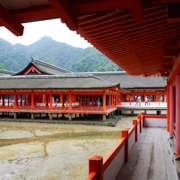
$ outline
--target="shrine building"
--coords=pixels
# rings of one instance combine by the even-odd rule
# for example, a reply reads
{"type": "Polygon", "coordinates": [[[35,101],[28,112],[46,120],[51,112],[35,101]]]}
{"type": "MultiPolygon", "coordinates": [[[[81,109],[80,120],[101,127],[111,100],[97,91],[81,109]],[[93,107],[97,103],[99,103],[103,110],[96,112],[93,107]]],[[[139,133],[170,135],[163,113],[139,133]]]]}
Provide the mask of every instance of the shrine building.
{"type": "Polygon", "coordinates": [[[16,73],[2,71],[4,76],[0,76],[0,110],[2,113],[6,112],[10,112],[14,114],[14,118],[17,118],[18,113],[31,113],[31,119],[34,119],[37,113],[48,113],[49,119],[52,119],[52,114],[67,114],[70,120],[72,120],[72,114],[78,114],[78,118],[82,114],[101,114],[104,120],[106,120],[106,116],[118,110],[117,105],[119,105],[125,101],[135,101],[137,96],[141,96],[143,102],[146,95],[150,98],[151,101],[157,101],[160,95],[164,102],[166,93],[165,88],[165,81],[163,81],[161,77],[149,77],[149,81],[144,81],[145,77],[133,77],[124,72],[89,72],[75,73],[39,60],[32,58],[31,62],[23,69],[16,73]]]}
{"type": "Polygon", "coordinates": [[[72,114],[102,114],[105,121],[107,115],[113,112],[117,109],[116,105],[120,103],[120,97],[122,92],[126,94],[126,91],[120,88],[120,83],[112,83],[101,79],[91,74],[72,73],[72,72],[66,70],[35,59],[31,59],[33,60],[22,70],[10,76],[0,76],[0,83],[1,84],[0,91],[0,112],[9,112],[14,113],[14,118],[17,118],[17,113],[31,113],[31,118],[34,119],[34,113],[48,113],[50,119],[52,119],[52,114],[55,113],[68,114],[71,121],[72,117],[72,114]],[[98,100],[100,105],[97,104],[98,100]]]}

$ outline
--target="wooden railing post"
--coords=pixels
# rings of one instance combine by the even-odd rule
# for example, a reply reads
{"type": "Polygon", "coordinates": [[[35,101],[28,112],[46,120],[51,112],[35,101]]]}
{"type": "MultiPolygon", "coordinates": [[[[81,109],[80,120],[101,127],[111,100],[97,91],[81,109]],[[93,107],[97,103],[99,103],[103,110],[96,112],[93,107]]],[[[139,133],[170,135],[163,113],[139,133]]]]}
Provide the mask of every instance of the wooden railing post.
{"type": "Polygon", "coordinates": [[[89,161],[89,174],[92,172],[96,172],[97,174],[97,180],[103,180],[103,157],[99,156],[94,156],[90,158],[89,161]]]}
{"type": "Polygon", "coordinates": [[[133,124],[135,127],[135,141],[139,140],[138,139],[137,124],[137,120],[135,119],[133,120],[133,124]]]}
{"type": "Polygon", "coordinates": [[[141,115],[139,115],[138,114],[137,119],[140,120],[140,134],[142,132],[142,128],[141,119],[141,115]]]}
{"type": "Polygon", "coordinates": [[[122,130],[121,133],[121,137],[124,138],[125,138],[125,162],[129,161],[128,160],[128,130],[124,129],[126,130],[122,130]]]}

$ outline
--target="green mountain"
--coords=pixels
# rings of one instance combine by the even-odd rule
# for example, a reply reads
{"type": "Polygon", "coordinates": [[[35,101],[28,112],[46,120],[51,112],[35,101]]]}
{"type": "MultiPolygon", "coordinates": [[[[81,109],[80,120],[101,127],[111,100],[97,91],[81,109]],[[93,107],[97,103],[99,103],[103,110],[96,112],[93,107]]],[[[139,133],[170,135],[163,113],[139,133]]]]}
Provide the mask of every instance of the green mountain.
{"type": "Polygon", "coordinates": [[[31,57],[33,57],[44,61],[61,67],[70,70],[74,72],[78,72],[109,71],[121,71],[122,69],[110,60],[97,50],[95,48],[91,47],[85,49],[79,48],[74,47],[67,44],[58,42],[54,40],[49,37],[44,37],[36,42],[28,46],[20,44],[13,45],[6,41],[0,38],[0,64],[2,64],[4,68],[10,71],[19,71],[27,65],[30,61],[31,57]]]}

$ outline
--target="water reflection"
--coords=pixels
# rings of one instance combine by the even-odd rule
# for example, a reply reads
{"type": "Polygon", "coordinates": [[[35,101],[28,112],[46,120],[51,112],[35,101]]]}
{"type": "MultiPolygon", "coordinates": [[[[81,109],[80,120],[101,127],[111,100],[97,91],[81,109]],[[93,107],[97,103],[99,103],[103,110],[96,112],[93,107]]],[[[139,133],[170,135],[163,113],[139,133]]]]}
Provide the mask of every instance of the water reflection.
{"type": "Polygon", "coordinates": [[[83,125],[68,125],[46,124],[24,123],[0,122],[0,179],[55,179],[70,180],[75,179],[79,180],[87,178],[88,172],[88,159],[94,155],[106,156],[109,151],[114,147],[120,138],[121,134],[120,129],[131,127],[133,117],[124,117],[118,123],[116,127],[87,126],[83,125]]]}

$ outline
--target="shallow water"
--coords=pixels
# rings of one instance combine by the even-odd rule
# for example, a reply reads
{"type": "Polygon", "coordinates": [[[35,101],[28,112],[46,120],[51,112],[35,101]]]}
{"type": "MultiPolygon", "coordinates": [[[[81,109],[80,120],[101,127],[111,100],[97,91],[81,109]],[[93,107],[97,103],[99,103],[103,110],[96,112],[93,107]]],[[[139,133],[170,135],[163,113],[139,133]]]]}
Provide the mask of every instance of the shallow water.
{"type": "Polygon", "coordinates": [[[57,180],[84,180],[88,175],[88,159],[93,156],[97,155],[105,157],[110,150],[114,147],[119,140],[121,136],[120,130],[126,128],[131,128],[133,117],[124,117],[117,123],[116,127],[89,126],[85,125],[68,125],[27,123],[5,122],[0,122],[0,179],[25,179],[32,180],[36,179],[41,180],[57,180]]]}

